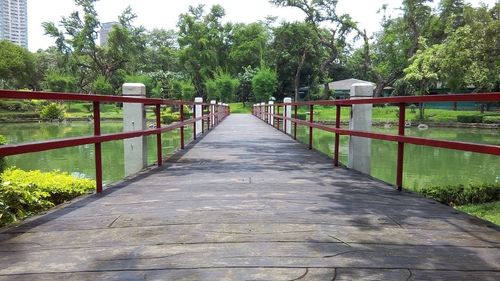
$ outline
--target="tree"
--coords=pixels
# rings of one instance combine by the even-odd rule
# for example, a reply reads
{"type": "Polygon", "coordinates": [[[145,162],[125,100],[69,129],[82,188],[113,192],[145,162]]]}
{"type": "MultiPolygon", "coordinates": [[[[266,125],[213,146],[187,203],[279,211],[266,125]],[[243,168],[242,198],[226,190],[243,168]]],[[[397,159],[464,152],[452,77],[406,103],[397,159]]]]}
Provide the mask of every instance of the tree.
{"type": "Polygon", "coordinates": [[[174,80],[172,84],[173,88],[170,97],[179,100],[193,100],[196,94],[196,89],[194,86],[191,81],[185,80],[174,80]]]}
{"type": "MultiPolygon", "coordinates": [[[[411,64],[404,70],[405,74],[404,80],[409,83],[415,85],[416,94],[423,95],[428,94],[430,87],[438,81],[439,61],[438,56],[442,51],[442,46],[438,45],[428,48],[424,47],[426,46],[425,39],[420,43],[424,46],[422,50],[418,50],[411,64]]],[[[420,102],[420,119],[424,120],[424,104],[420,102]]]]}
{"type": "Polygon", "coordinates": [[[276,91],[278,85],[278,81],[276,72],[268,68],[260,68],[257,72],[253,77],[252,82],[252,88],[254,96],[255,101],[260,102],[269,100],[273,96],[276,91]]]}
{"type": "Polygon", "coordinates": [[[205,94],[205,80],[212,78],[218,68],[227,68],[227,55],[228,45],[226,36],[230,27],[229,25],[223,26],[220,21],[225,14],[224,9],[219,5],[213,6],[208,14],[205,13],[203,4],[196,7],[190,6],[188,13],[181,14],[177,25],[179,28],[178,42],[180,47],[179,55],[179,59],[184,71],[191,76],[198,95],[204,98],[205,94]]]}
{"type": "Polygon", "coordinates": [[[232,70],[232,74],[241,73],[246,67],[257,68],[264,64],[266,49],[270,36],[266,27],[260,23],[252,23],[250,24],[238,24],[234,25],[231,36],[231,45],[229,55],[230,64],[229,65],[232,70]]]}
{"type": "Polygon", "coordinates": [[[100,77],[113,85],[113,93],[117,92],[123,81],[124,72],[133,72],[141,60],[145,44],[143,38],[144,29],[142,27],[136,28],[130,24],[136,17],[129,6],[119,17],[119,24],[114,25],[109,35],[108,46],[100,47],[96,43],[100,23],[94,5],[97,0],[75,0],[76,4],[83,10],[83,16],[77,11],[71,13],[69,17],[63,17],[60,22],[61,30],[52,22],[44,22],[43,26],[46,34],[54,38],[58,51],[66,57],[67,71],[77,78],[77,83],[80,90],[88,92],[92,90],[94,81],[100,77]]]}
{"type": "Polygon", "coordinates": [[[49,91],[56,92],[76,92],[76,87],[75,78],[68,74],[54,70],[51,70],[46,73],[44,80],[44,89],[49,91]]]}
{"type": "Polygon", "coordinates": [[[4,88],[21,88],[30,85],[30,79],[34,71],[34,57],[29,51],[6,40],[2,40],[0,43],[0,86],[4,88]]]}
{"type": "Polygon", "coordinates": [[[292,90],[295,96],[295,100],[299,100],[299,89],[301,85],[301,81],[313,79],[320,74],[319,64],[321,64],[322,54],[319,45],[319,39],[314,31],[313,27],[307,23],[284,23],[274,30],[274,39],[272,44],[273,54],[277,65],[279,81],[281,82],[280,88],[280,92],[284,93],[292,90]]]}
{"type": "Polygon", "coordinates": [[[252,80],[258,69],[254,69],[249,66],[244,68],[244,72],[239,74],[238,73],[238,77],[240,85],[238,92],[238,100],[242,102],[243,104],[248,101],[250,100],[250,98],[252,91],[252,80]]]}
{"type": "Polygon", "coordinates": [[[208,80],[205,83],[207,91],[207,95],[208,99],[213,100],[217,100],[228,103],[233,101],[237,90],[239,86],[239,82],[238,79],[233,78],[227,73],[220,71],[215,75],[214,79],[208,80]]]}
{"type": "MultiPolygon", "coordinates": [[[[281,6],[295,7],[303,11],[306,17],[306,22],[310,24],[319,39],[320,44],[328,50],[328,54],[322,61],[320,69],[322,73],[328,73],[328,69],[334,67],[335,64],[339,62],[345,49],[349,47],[348,41],[348,37],[351,32],[356,31],[356,37],[363,37],[365,49],[365,59],[368,63],[369,55],[369,39],[365,31],[358,28],[356,24],[349,15],[345,14],[339,15],[336,10],[338,0],[271,0],[270,2],[276,5],[281,6]],[[325,22],[329,27],[328,29],[320,28],[325,22]]],[[[321,80],[326,81],[330,79],[326,78],[321,80]]]]}

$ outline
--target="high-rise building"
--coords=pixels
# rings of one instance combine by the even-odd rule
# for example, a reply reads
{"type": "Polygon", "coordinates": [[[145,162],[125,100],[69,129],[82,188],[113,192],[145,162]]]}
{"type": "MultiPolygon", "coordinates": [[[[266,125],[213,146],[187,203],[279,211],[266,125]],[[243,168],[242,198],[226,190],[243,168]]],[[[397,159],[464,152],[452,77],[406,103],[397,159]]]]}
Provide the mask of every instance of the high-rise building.
{"type": "Polygon", "coordinates": [[[0,40],[8,40],[16,44],[28,48],[27,12],[27,0],[0,0],[0,40]]]}
{"type": "Polygon", "coordinates": [[[107,45],[108,37],[108,36],[111,31],[113,26],[119,24],[118,22],[109,22],[105,23],[102,23],[101,26],[102,26],[100,32],[99,36],[100,42],[100,46],[104,46],[107,45]]]}

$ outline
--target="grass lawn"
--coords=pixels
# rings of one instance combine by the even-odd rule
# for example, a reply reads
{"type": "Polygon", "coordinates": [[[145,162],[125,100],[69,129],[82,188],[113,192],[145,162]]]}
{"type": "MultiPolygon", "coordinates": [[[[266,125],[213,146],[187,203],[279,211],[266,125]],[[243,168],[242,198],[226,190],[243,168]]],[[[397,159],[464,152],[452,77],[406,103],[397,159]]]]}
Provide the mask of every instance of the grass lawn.
{"type": "Polygon", "coordinates": [[[230,103],[230,107],[231,113],[246,113],[250,114],[252,110],[253,104],[252,102],[247,102],[244,106],[242,102],[238,102],[236,103],[230,103]]]}
{"type": "MultiPolygon", "coordinates": [[[[440,109],[425,109],[425,121],[444,122],[457,122],[457,116],[462,115],[481,115],[479,111],[459,111],[440,109]]],[[[385,122],[398,121],[398,115],[399,111],[398,107],[392,106],[385,107],[373,107],[373,121],[385,122]]],[[[314,106],[314,120],[326,120],[331,121],[335,119],[336,109],[335,107],[325,106],[314,106]]],[[[484,122],[487,123],[500,122],[500,112],[485,112],[484,117],[484,122]]],[[[418,121],[419,117],[418,109],[412,109],[406,108],[406,120],[418,121]]],[[[342,108],[341,115],[341,120],[346,121],[350,118],[350,108],[342,108]]],[[[299,108],[298,112],[304,114],[308,114],[309,109],[303,106],[299,108]]]]}
{"type": "Polygon", "coordinates": [[[476,204],[457,206],[456,208],[460,210],[470,214],[492,222],[497,225],[500,225],[500,201],[495,202],[480,204],[476,204]]]}

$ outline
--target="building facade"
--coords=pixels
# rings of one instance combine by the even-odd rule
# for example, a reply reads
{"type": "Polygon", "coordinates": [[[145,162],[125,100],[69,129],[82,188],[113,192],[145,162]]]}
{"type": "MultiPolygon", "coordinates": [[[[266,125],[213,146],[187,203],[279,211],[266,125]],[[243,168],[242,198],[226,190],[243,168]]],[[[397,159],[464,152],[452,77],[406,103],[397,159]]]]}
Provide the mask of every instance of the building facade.
{"type": "Polygon", "coordinates": [[[27,0],[0,0],[0,40],[7,40],[12,42],[23,47],[28,48],[27,7],[27,0]]]}
{"type": "Polygon", "coordinates": [[[108,36],[111,31],[113,26],[119,24],[118,22],[109,22],[105,23],[102,23],[100,33],[99,31],[100,46],[106,46],[108,41],[108,36]]]}

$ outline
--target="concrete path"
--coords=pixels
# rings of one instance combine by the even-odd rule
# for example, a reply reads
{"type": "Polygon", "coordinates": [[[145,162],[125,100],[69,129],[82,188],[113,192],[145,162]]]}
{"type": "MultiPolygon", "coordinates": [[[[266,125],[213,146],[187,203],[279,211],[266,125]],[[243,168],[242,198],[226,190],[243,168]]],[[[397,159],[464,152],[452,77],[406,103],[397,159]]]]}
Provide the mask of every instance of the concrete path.
{"type": "Polygon", "coordinates": [[[475,280],[500,280],[500,232],[483,221],[455,211],[451,208],[406,192],[396,192],[389,186],[348,170],[334,167],[326,156],[312,151],[250,115],[231,115],[222,124],[184,152],[175,156],[164,168],[153,170],[105,191],[103,195],[84,198],[19,226],[0,232],[0,280],[475,280]]]}

